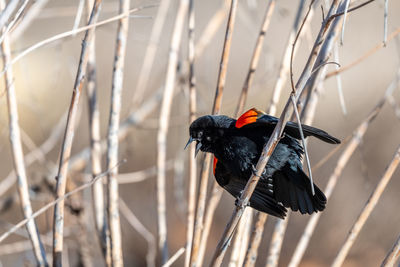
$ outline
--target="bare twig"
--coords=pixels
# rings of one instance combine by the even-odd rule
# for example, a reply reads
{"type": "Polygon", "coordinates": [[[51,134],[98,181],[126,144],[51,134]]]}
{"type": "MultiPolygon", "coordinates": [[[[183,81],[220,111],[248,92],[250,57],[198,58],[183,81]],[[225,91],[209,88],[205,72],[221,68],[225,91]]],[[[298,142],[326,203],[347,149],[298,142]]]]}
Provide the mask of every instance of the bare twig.
{"type": "Polygon", "coordinates": [[[256,219],[252,233],[250,239],[249,246],[247,251],[245,260],[243,266],[244,267],[251,267],[255,266],[256,261],[258,254],[258,248],[261,242],[263,230],[264,230],[264,226],[267,219],[268,215],[257,211],[256,215],[256,219]],[[265,216],[260,216],[263,215],[265,216]]]}
{"type": "Polygon", "coordinates": [[[284,219],[276,219],[278,220],[276,224],[270,244],[269,256],[268,256],[266,264],[267,267],[274,267],[278,265],[278,261],[280,256],[281,246],[282,248],[284,234],[285,234],[290,215],[292,213],[288,212],[287,217],[284,219]]]}
{"type": "Polygon", "coordinates": [[[381,267],[393,267],[400,255],[399,250],[400,252],[400,235],[397,240],[391,249],[386,256],[381,265],[381,267]]]}
{"type": "Polygon", "coordinates": [[[120,198],[119,201],[119,208],[121,212],[121,213],[128,221],[133,228],[147,241],[148,247],[148,251],[146,257],[146,259],[147,267],[153,267],[155,266],[156,254],[156,241],[154,235],[141,223],[122,198],[120,198]]]}
{"type": "MultiPolygon", "coordinates": [[[[14,233],[29,222],[31,220],[37,217],[42,214],[55,205],[60,202],[63,201],[70,196],[78,192],[82,191],[82,190],[91,186],[100,179],[106,176],[110,170],[107,170],[107,171],[94,178],[93,180],[80,186],[58,198],[57,198],[53,201],[47,204],[35,212],[28,218],[25,219],[21,221],[6,232],[1,235],[0,238],[0,243],[2,242],[12,234],[14,233]]],[[[118,163],[117,165],[112,168],[118,167],[122,163],[118,163]]]]}
{"type": "Polygon", "coordinates": [[[163,26],[164,26],[168,8],[170,4],[170,0],[166,0],[160,2],[155,19],[153,25],[148,44],[146,48],[143,64],[140,70],[138,81],[136,86],[136,90],[133,96],[132,102],[132,106],[134,107],[141,102],[143,97],[143,93],[147,89],[147,85],[151,74],[151,69],[153,65],[157,50],[159,44],[163,26]]]}
{"type": "MultiPolygon", "coordinates": [[[[389,95],[391,95],[394,88],[395,82],[397,79],[388,87],[383,97],[369,114],[357,128],[354,132],[352,138],[347,146],[341,155],[333,172],[328,181],[328,183],[324,191],[328,201],[344,168],[357,147],[360,143],[368,127],[373,120],[378,114],[389,95]]],[[[291,260],[289,264],[290,267],[296,267],[300,262],[308,245],[312,235],[322,213],[314,213],[311,217],[297,246],[291,260]]]]}
{"type": "MultiPolygon", "coordinates": [[[[343,114],[345,115],[347,114],[347,110],[343,92],[343,89],[341,76],[339,73],[336,77],[338,91],[340,103],[342,110],[343,114]]],[[[339,63],[339,48],[337,44],[335,44],[334,49],[334,58],[335,62],[339,63]]],[[[335,67],[337,71],[338,70],[340,69],[340,66],[336,65],[335,67]]]]}
{"type": "Polygon", "coordinates": [[[381,179],[369,198],[361,212],[356,221],[353,225],[347,237],[345,242],[334,260],[332,264],[333,267],[338,267],[342,265],[349,251],[358,235],[365,223],[371,213],[379,200],[398,165],[400,161],[400,146],[399,146],[392,160],[387,167],[381,179]]]}
{"type": "Polygon", "coordinates": [[[161,255],[161,263],[164,264],[168,258],[167,233],[166,208],[165,168],[166,156],[167,133],[168,133],[169,118],[173,94],[176,75],[176,69],[178,61],[178,54],[185,17],[188,9],[188,0],[181,0],[179,6],[174,25],[174,29],[170,45],[170,50],[166,77],[165,86],[160,113],[159,128],[157,136],[157,166],[158,170],[157,175],[157,198],[158,230],[158,239],[159,251],[161,255]]]}
{"type": "MultiPolygon", "coordinates": [[[[101,172],[101,161],[100,128],[100,113],[98,105],[97,96],[96,69],[95,40],[95,34],[88,46],[89,56],[87,70],[87,85],[86,89],[88,98],[89,110],[89,123],[90,145],[91,172],[93,177],[98,176],[101,172]]],[[[95,225],[99,242],[104,256],[106,255],[105,216],[103,185],[101,181],[94,184],[92,189],[93,201],[93,210],[95,218],[95,225]]],[[[87,1],[87,9],[90,10],[93,6],[95,0],[87,1]]]]}
{"type": "Polygon", "coordinates": [[[17,40],[25,31],[32,23],[33,20],[37,18],[43,7],[47,4],[48,0],[36,0],[31,5],[28,11],[29,12],[26,12],[16,28],[11,32],[11,37],[12,41],[17,40]]]}
{"type": "MultiPolygon", "coordinates": [[[[107,163],[108,169],[115,165],[118,161],[118,156],[119,144],[118,135],[120,119],[122,91],[123,87],[123,78],[129,23],[129,17],[124,17],[119,20],[117,34],[115,52],[113,71],[111,94],[111,102],[107,140],[107,163]]],[[[111,251],[111,262],[107,262],[107,266],[123,266],[122,245],[122,240],[118,204],[119,197],[117,176],[118,172],[118,168],[115,168],[109,172],[107,182],[107,214],[109,230],[108,234],[110,239],[110,248],[107,242],[107,251],[111,251]]],[[[119,14],[123,14],[128,15],[129,12],[130,0],[120,0],[119,14]]]]}
{"type": "Polygon", "coordinates": [[[84,0],[80,0],[78,5],[75,17],[74,24],[72,29],[75,30],[79,27],[80,22],[82,18],[83,11],[85,6],[84,3],[85,2],[84,0]]]}
{"type": "Polygon", "coordinates": [[[345,27],[348,11],[349,6],[350,2],[350,0],[344,0],[346,1],[345,4],[345,8],[343,12],[344,12],[342,27],[340,42],[341,45],[343,45],[344,35],[345,27]]]}
{"type": "Polygon", "coordinates": [[[25,0],[17,11],[14,17],[2,31],[2,33],[0,37],[0,45],[4,40],[5,38],[17,22],[18,21],[21,19],[21,15],[26,11],[27,5],[29,2],[29,0],[25,0]]]}
{"type": "MultiPolygon", "coordinates": [[[[155,165],[153,166],[142,170],[129,173],[119,173],[118,176],[118,183],[120,184],[135,183],[143,181],[153,176],[157,176],[157,166],[155,165]]],[[[170,170],[174,168],[174,164],[176,160],[172,159],[166,161],[166,170],[170,170]]]]}
{"type": "Polygon", "coordinates": [[[387,36],[388,20],[388,10],[389,0],[385,0],[384,7],[384,30],[383,45],[386,46],[387,42],[387,36]]]}
{"type": "MultiPolygon", "coordinates": [[[[360,63],[367,58],[376,52],[380,49],[384,47],[384,44],[381,42],[375,46],[360,57],[348,64],[343,66],[340,68],[334,71],[330,72],[326,75],[326,79],[336,75],[345,71],[360,63]]],[[[388,42],[392,40],[395,37],[400,34],[400,27],[399,27],[388,36],[387,41],[388,42]]]]}
{"type": "MultiPolygon", "coordinates": [[[[204,216],[206,196],[209,170],[211,159],[211,154],[207,153],[202,159],[203,163],[200,176],[200,183],[199,194],[196,213],[194,234],[193,241],[191,262],[191,266],[200,266],[198,261],[203,261],[199,257],[200,244],[202,240],[202,231],[204,220],[204,216]]],[[[223,49],[219,67],[217,86],[212,110],[212,114],[219,114],[221,107],[223,92],[225,86],[227,67],[229,59],[234,24],[235,22],[237,6],[238,0],[231,0],[230,8],[226,30],[223,49]]]]}
{"type": "Polygon", "coordinates": [[[4,75],[5,71],[11,66],[24,57],[39,48],[48,44],[64,38],[72,36],[77,33],[82,32],[93,29],[100,26],[116,21],[120,19],[128,16],[132,13],[137,12],[146,8],[151,8],[156,5],[148,5],[131,9],[128,14],[124,14],[115,16],[97,23],[93,23],[84,27],[81,27],[75,30],[68,31],[60,34],[55,35],[47,39],[41,41],[29,47],[23,51],[13,58],[11,62],[3,67],[3,69],[0,73],[0,77],[4,75]]]}
{"type": "Polygon", "coordinates": [[[6,23],[9,19],[18,5],[19,1],[20,0],[11,0],[13,1],[9,1],[7,5],[5,7],[0,14],[0,30],[1,28],[2,30],[6,23]]]}
{"type": "Polygon", "coordinates": [[[256,43],[251,60],[249,69],[239,98],[239,102],[235,113],[237,117],[243,112],[244,104],[247,97],[248,91],[252,83],[259,60],[261,53],[264,39],[271,20],[272,16],[275,6],[275,0],[269,0],[267,8],[264,17],[263,21],[256,43]]]}
{"type": "MultiPolygon", "coordinates": [[[[194,226],[195,211],[196,203],[196,186],[197,166],[195,158],[195,144],[191,144],[189,151],[189,185],[188,192],[187,231],[186,244],[185,267],[188,267],[190,263],[191,254],[193,242],[194,226]]],[[[194,0],[189,0],[188,25],[188,50],[189,72],[189,124],[195,120],[197,107],[196,102],[196,83],[194,70],[195,50],[194,38],[195,36],[195,21],[194,4],[194,0]]]]}
{"type": "Polygon", "coordinates": [[[166,262],[161,266],[163,267],[168,267],[172,265],[184,252],[185,251],[185,247],[180,248],[167,262],[166,262]]]}
{"type": "Polygon", "coordinates": [[[245,254],[247,249],[249,238],[250,231],[252,223],[253,209],[246,209],[244,213],[243,218],[239,223],[237,232],[236,232],[234,241],[233,243],[231,256],[229,264],[230,267],[242,266],[245,258],[245,254]]]}
{"type": "MultiPolygon", "coordinates": [[[[67,179],[68,166],[74,134],[75,122],[82,88],[88,60],[87,45],[91,40],[94,29],[87,31],[82,45],[80,60],[74,86],[67,122],[63,143],[60,155],[59,168],[57,178],[56,197],[59,198],[65,194],[65,190],[67,179]]],[[[53,237],[53,266],[62,266],[63,237],[64,217],[64,201],[62,200],[55,205],[54,212],[53,237]]],[[[92,10],[88,25],[94,23],[97,19],[100,6],[101,0],[96,0],[92,10]]]]}
{"type": "MultiPolygon", "coordinates": [[[[271,99],[268,105],[267,112],[269,114],[276,114],[277,110],[277,105],[279,101],[282,90],[288,76],[290,65],[290,60],[294,55],[298,49],[295,49],[292,54],[293,43],[296,37],[296,35],[300,26],[301,18],[304,8],[305,0],[299,1],[299,6],[297,10],[296,17],[289,36],[287,42],[285,51],[280,64],[278,77],[275,83],[271,99]]],[[[303,32],[307,31],[307,29],[313,15],[312,11],[309,12],[308,18],[305,22],[303,26],[303,32]]],[[[299,44],[299,40],[298,38],[297,44],[299,44]]]]}
{"type": "MultiPolygon", "coordinates": [[[[18,192],[21,203],[22,212],[25,218],[31,217],[32,213],[32,209],[29,194],[28,184],[21,141],[21,135],[18,120],[18,111],[13,71],[11,67],[5,74],[5,86],[7,94],[7,101],[9,124],[9,138],[10,140],[14,167],[18,182],[17,185],[18,192]]],[[[35,221],[32,219],[28,221],[26,228],[30,238],[36,260],[38,266],[48,266],[46,255],[35,221]]],[[[3,36],[3,41],[1,44],[1,50],[3,57],[4,65],[8,64],[11,59],[11,51],[8,38],[8,33],[4,30],[2,30],[3,36]]],[[[2,0],[0,3],[0,10],[4,10],[5,2],[2,0]]]]}

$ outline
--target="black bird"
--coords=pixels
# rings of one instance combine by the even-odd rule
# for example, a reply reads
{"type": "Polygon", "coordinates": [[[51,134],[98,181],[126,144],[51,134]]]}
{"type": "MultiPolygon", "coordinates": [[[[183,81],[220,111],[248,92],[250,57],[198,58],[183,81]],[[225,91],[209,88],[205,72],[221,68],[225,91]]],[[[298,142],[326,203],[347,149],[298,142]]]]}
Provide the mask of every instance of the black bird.
{"type": "MultiPolygon", "coordinates": [[[[254,108],[244,113],[238,120],[222,115],[209,115],[200,117],[193,122],[190,127],[190,137],[186,146],[196,140],[196,154],[200,151],[214,153],[214,173],[217,183],[236,198],[239,198],[242,191],[254,171],[264,146],[268,141],[278,121],[276,117],[270,116],[254,108]]],[[[316,212],[324,210],[327,201],[323,192],[314,184],[315,195],[312,194],[310,180],[303,170],[301,161],[304,150],[297,139],[301,139],[297,122],[288,122],[284,130],[284,136],[280,140],[269,160],[250,200],[249,205],[255,209],[283,219],[289,207],[294,211],[299,211],[303,214],[316,212]]],[[[322,130],[306,125],[302,125],[304,137],[313,136],[330,144],[340,144],[339,140],[322,130]]]]}

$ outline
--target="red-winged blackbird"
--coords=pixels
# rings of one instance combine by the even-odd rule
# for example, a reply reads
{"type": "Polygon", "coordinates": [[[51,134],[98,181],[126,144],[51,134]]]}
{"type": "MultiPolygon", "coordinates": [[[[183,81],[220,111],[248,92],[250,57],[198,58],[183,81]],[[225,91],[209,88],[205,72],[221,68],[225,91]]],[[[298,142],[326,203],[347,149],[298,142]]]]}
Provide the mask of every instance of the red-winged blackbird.
{"type": "MultiPolygon", "coordinates": [[[[236,198],[238,198],[255,168],[264,146],[268,141],[277,123],[278,119],[253,108],[243,114],[238,120],[222,115],[209,115],[198,118],[190,125],[190,138],[186,146],[196,140],[196,154],[200,151],[214,153],[214,174],[219,185],[236,198]]],[[[302,147],[297,139],[301,139],[297,122],[288,122],[284,130],[284,135],[280,140],[266,166],[251,198],[249,205],[257,210],[282,218],[286,215],[287,208],[309,214],[324,210],[327,201],[323,192],[314,184],[315,195],[312,194],[310,181],[307,175],[303,172],[301,159],[304,152],[302,147]]],[[[304,137],[314,136],[327,143],[338,144],[339,140],[322,130],[306,125],[302,125],[304,137]]]]}

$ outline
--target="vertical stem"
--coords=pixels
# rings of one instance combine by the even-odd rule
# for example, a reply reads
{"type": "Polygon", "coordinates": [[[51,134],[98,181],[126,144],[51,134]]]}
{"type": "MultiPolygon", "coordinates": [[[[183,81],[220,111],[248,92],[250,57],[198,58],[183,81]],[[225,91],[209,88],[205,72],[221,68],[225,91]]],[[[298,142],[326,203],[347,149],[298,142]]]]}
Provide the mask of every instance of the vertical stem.
{"type": "MultiPolygon", "coordinates": [[[[204,218],[205,206],[207,189],[208,177],[211,160],[211,154],[207,153],[203,158],[203,163],[200,176],[200,186],[196,214],[194,234],[193,241],[191,262],[191,266],[199,266],[199,261],[203,261],[199,256],[200,243],[202,242],[202,233],[204,218]]],[[[235,22],[237,6],[238,0],[231,0],[230,10],[229,13],[222,54],[219,67],[219,71],[215,96],[212,110],[212,114],[219,114],[221,107],[223,92],[225,86],[227,67],[229,59],[234,24],[235,22]]]]}
{"type": "MultiPolygon", "coordinates": [[[[197,166],[195,158],[195,144],[191,144],[189,151],[189,179],[188,202],[187,236],[186,241],[187,242],[186,249],[185,262],[185,266],[188,267],[190,263],[191,253],[193,241],[194,227],[195,210],[196,202],[196,184],[197,166]]],[[[196,90],[194,70],[195,50],[194,38],[195,36],[195,21],[194,4],[194,0],[189,0],[188,27],[188,50],[189,72],[189,123],[193,122],[196,117],[196,90]]]]}
{"type": "Polygon", "coordinates": [[[246,267],[251,267],[255,266],[256,261],[258,254],[258,248],[261,242],[263,230],[264,230],[264,226],[268,215],[264,213],[258,212],[257,212],[256,216],[256,220],[252,234],[250,238],[250,242],[246,256],[243,266],[246,267]]]}
{"type": "MultiPolygon", "coordinates": [[[[107,199],[107,208],[108,222],[110,233],[111,255],[111,266],[123,266],[122,244],[121,230],[118,203],[119,199],[117,175],[118,173],[118,168],[112,168],[118,164],[118,151],[119,147],[118,140],[118,136],[120,117],[123,82],[124,67],[128,33],[129,21],[129,17],[125,17],[119,20],[117,37],[116,42],[114,62],[112,82],[112,89],[110,115],[107,139],[107,165],[110,170],[107,181],[108,182],[107,199]]],[[[122,14],[128,14],[130,2],[129,0],[120,0],[120,5],[119,12],[122,14]]]]}
{"type": "Polygon", "coordinates": [[[269,256],[268,256],[266,264],[266,267],[274,267],[278,265],[278,261],[280,256],[280,253],[283,242],[283,238],[285,234],[290,215],[292,213],[288,212],[286,218],[282,220],[283,219],[276,219],[278,220],[275,226],[274,230],[270,244],[269,256]]]}
{"type": "Polygon", "coordinates": [[[247,97],[248,91],[252,83],[259,60],[261,53],[264,39],[271,20],[272,16],[275,6],[275,0],[270,0],[267,7],[264,17],[263,21],[256,43],[253,53],[249,69],[239,98],[239,102],[235,113],[237,117],[243,112],[245,101],[247,97]]]}
{"type": "MultiPolygon", "coordinates": [[[[25,218],[29,218],[32,214],[32,209],[29,196],[29,192],[23,152],[21,140],[21,136],[18,119],[18,111],[15,88],[14,77],[12,67],[10,67],[5,73],[5,84],[7,100],[9,123],[9,138],[10,140],[14,166],[17,179],[17,188],[21,204],[22,211],[25,218]]],[[[34,219],[30,219],[26,226],[33,249],[33,250],[38,266],[48,266],[46,255],[43,245],[40,239],[39,233],[34,219]]],[[[1,44],[1,50],[3,57],[3,64],[6,65],[10,63],[11,59],[11,52],[8,35],[9,34],[5,33],[3,42],[1,44]]],[[[4,10],[5,2],[2,0],[0,2],[0,10],[4,10]]]]}
{"type": "Polygon", "coordinates": [[[383,261],[381,265],[381,267],[393,267],[400,255],[400,235],[390,251],[388,253],[383,261]]]}
{"type": "Polygon", "coordinates": [[[181,0],[179,6],[174,25],[170,48],[168,65],[163,98],[161,106],[159,124],[159,128],[157,136],[157,151],[158,149],[157,158],[157,196],[158,228],[158,239],[159,251],[161,254],[161,263],[164,264],[168,259],[167,232],[166,203],[166,190],[165,186],[166,172],[166,161],[167,137],[169,122],[169,118],[176,75],[176,69],[178,61],[178,52],[181,39],[185,16],[188,10],[188,0],[181,0]]]}
{"type": "MultiPolygon", "coordinates": [[[[56,198],[60,198],[64,196],[66,186],[69,161],[74,134],[75,122],[82,89],[88,60],[88,55],[87,50],[88,44],[91,40],[94,30],[94,28],[86,31],[84,39],[82,43],[81,55],[75,82],[70,106],[68,116],[62,147],[60,155],[59,166],[57,177],[56,194],[56,198]]],[[[56,204],[54,209],[53,236],[53,266],[62,266],[63,237],[64,217],[64,199],[56,204]]],[[[88,24],[89,25],[96,23],[100,7],[101,0],[95,0],[94,4],[88,24]]]]}
{"type": "MultiPolygon", "coordinates": [[[[89,111],[89,124],[90,144],[91,170],[93,179],[101,173],[101,160],[102,152],[101,154],[100,119],[100,114],[97,97],[96,68],[95,45],[95,34],[89,45],[88,49],[89,56],[87,70],[87,86],[86,88],[88,97],[89,111]]],[[[103,189],[103,182],[100,180],[94,183],[92,190],[93,202],[93,207],[95,219],[95,225],[97,233],[104,256],[106,251],[106,238],[104,233],[105,229],[105,219],[106,221],[105,213],[103,189]]],[[[95,0],[88,0],[87,5],[88,11],[92,8],[95,0]]]]}

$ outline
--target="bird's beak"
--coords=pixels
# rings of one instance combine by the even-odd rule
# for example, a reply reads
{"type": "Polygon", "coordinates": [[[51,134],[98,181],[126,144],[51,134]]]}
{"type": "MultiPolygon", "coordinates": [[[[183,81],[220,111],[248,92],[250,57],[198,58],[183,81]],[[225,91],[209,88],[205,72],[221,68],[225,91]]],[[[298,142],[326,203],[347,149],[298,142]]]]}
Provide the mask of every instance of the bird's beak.
{"type": "Polygon", "coordinates": [[[200,141],[199,143],[199,141],[194,139],[195,138],[190,137],[184,149],[186,149],[193,141],[197,141],[196,147],[195,150],[195,157],[197,156],[198,152],[199,152],[202,145],[200,141]]]}
{"type": "Polygon", "coordinates": [[[195,152],[195,158],[197,156],[198,152],[199,152],[202,145],[201,142],[197,142],[195,152]]]}
{"type": "Polygon", "coordinates": [[[191,137],[190,137],[187,143],[184,148],[184,150],[195,140],[191,137]]]}

